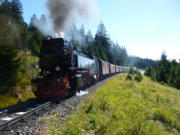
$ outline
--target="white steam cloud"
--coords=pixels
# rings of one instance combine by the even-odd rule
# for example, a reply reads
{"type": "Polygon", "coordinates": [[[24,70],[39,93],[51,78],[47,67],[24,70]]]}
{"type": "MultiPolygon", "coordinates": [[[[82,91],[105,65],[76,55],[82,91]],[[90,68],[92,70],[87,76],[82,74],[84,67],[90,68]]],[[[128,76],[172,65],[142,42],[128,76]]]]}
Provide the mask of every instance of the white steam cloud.
{"type": "Polygon", "coordinates": [[[98,12],[96,4],[96,0],[44,0],[49,13],[47,18],[48,20],[47,22],[45,15],[42,15],[40,19],[39,19],[34,15],[32,19],[33,26],[35,26],[43,35],[48,36],[48,35],[55,36],[60,34],[61,36],[62,31],[69,31],[69,30],[72,25],[72,24],[76,24],[76,22],[80,20],[84,20],[86,21],[90,18],[97,15],[98,12]],[[50,25],[47,24],[50,23],[50,25]]]}
{"type": "Polygon", "coordinates": [[[87,20],[92,16],[96,15],[97,14],[97,10],[96,1],[94,0],[46,0],[46,5],[48,9],[50,18],[53,24],[53,30],[57,32],[62,31],[67,28],[67,25],[68,27],[70,23],[71,24],[75,23],[78,19],[82,19],[87,20]]]}
{"type": "Polygon", "coordinates": [[[46,19],[45,15],[43,15],[42,14],[41,19],[39,19],[34,15],[32,18],[32,22],[33,26],[37,28],[42,34],[46,36],[51,35],[52,35],[56,32],[53,31],[53,29],[49,28],[49,26],[46,19]]]}

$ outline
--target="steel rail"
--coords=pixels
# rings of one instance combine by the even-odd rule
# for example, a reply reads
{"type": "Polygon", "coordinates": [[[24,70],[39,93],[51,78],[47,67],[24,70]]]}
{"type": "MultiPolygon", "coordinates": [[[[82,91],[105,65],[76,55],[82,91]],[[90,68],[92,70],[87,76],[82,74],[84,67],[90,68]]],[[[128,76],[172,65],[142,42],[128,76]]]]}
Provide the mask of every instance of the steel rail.
{"type": "Polygon", "coordinates": [[[26,112],[26,113],[11,120],[6,122],[7,123],[0,124],[0,131],[2,131],[4,129],[8,128],[12,125],[20,121],[23,121],[28,117],[34,114],[37,115],[35,114],[39,114],[37,113],[43,110],[47,110],[51,103],[49,102],[48,102],[44,104],[31,110],[26,112]]]}
{"type": "Polygon", "coordinates": [[[2,117],[6,115],[7,115],[8,110],[3,110],[5,111],[0,112],[0,117],[2,117]]]}

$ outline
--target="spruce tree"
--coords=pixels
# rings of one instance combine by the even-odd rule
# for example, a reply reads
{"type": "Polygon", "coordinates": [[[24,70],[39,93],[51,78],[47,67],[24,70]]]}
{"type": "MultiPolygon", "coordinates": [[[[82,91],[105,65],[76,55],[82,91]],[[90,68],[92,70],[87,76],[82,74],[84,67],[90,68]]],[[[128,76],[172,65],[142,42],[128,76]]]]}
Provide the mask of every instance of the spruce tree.
{"type": "Polygon", "coordinates": [[[36,32],[33,32],[31,36],[29,37],[28,42],[28,47],[31,51],[34,56],[39,56],[41,46],[42,38],[42,37],[38,31],[34,31],[36,32]]]}
{"type": "Polygon", "coordinates": [[[150,74],[150,76],[151,80],[156,81],[157,80],[156,73],[155,69],[153,68],[152,67],[150,74]]]}
{"type": "Polygon", "coordinates": [[[81,47],[82,46],[87,47],[87,43],[85,42],[86,40],[86,34],[84,28],[84,26],[82,25],[78,32],[78,35],[76,35],[79,41],[81,47]]]}
{"type": "Polygon", "coordinates": [[[168,80],[171,66],[169,60],[168,62],[166,54],[164,51],[161,56],[161,60],[158,62],[157,67],[157,80],[160,82],[168,83],[168,80]]]}
{"type": "Polygon", "coordinates": [[[11,3],[12,8],[11,9],[11,16],[16,20],[14,21],[21,22],[23,21],[22,15],[23,13],[22,5],[20,1],[21,0],[12,0],[11,3]]]}
{"type": "Polygon", "coordinates": [[[5,15],[6,17],[9,16],[7,17],[11,16],[12,11],[11,13],[12,9],[11,11],[11,4],[8,0],[4,0],[1,2],[0,9],[0,13],[1,15],[5,15]]]}
{"type": "Polygon", "coordinates": [[[0,53],[0,72],[0,93],[5,93],[13,87],[15,87],[18,82],[20,81],[19,74],[21,70],[21,66],[22,66],[20,58],[18,57],[18,53],[16,50],[15,45],[15,41],[13,33],[14,33],[12,28],[10,24],[8,24],[8,17],[4,15],[0,15],[0,53]]]}
{"type": "Polygon", "coordinates": [[[20,78],[19,73],[21,69],[21,61],[19,57],[18,58],[17,53],[13,45],[0,45],[0,76],[0,94],[5,93],[6,93],[10,90],[17,85],[18,82],[20,82],[20,78]]]}
{"type": "Polygon", "coordinates": [[[176,67],[175,76],[176,76],[175,79],[175,87],[179,89],[180,89],[180,65],[176,67]]]}
{"type": "Polygon", "coordinates": [[[13,31],[11,25],[8,24],[8,17],[4,15],[0,15],[0,45],[7,45],[15,43],[14,42],[13,37],[14,39],[13,31]]]}
{"type": "Polygon", "coordinates": [[[35,22],[39,21],[39,20],[36,15],[37,14],[33,14],[33,15],[30,20],[29,27],[30,32],[38,31],[37,30],[37,29],[34,25],[34,21],[37,21],[35,22]]]}
{"type": "Polygon", "coordinates": [[[176,73],[175,69],[176,71],[176,68],[172,62],[170,73],[168,80],[168,84],[173,87],[175,86],[175,81],[176,73]]]}
{"type": "Polygon", "coordinates": [[[99,23],[101,24],[98,26],[97,34],[96,32],[95,39],[95,45],[98,46],[102,53],[103,55],[104,53],[103,60],[106,60],[107,58],[108,62],[112,62],[113,61],[112,59],[112,55],[110,51],[111,44],[110,43],[110,39],[108,35],[107,34],[106,29],[103,23],[99,23]]]}

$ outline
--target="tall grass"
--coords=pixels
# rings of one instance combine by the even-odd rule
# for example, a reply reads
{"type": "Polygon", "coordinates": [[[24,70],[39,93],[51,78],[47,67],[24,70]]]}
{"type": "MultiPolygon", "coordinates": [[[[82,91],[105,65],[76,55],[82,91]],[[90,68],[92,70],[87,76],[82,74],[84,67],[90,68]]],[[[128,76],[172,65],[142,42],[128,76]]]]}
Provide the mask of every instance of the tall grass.
{"type": "Polygon", "coordinates": [[[103,87],[99,88],[95,94],[91,95],[86,99],[84,104],[81,105],[80,109],[70,116],[66,123],[62,125],[60,121],[55,117],[49,123],[49,127],[45,130],[47,130],[49,134],[79,135],[91,135],[95,134],[100,135],[166,135],[173,134],[177,135],[180,134],[180,91],[173,88],[156,83],[145,77],[142,82],[132,81],[126,81],[126,75],[119,75],[113,79],[109,80],[103,87]]]}
{"type": "Polygon", "coordinates": [[[17,104],[21,102],[24,102],[28,100],[29,99],[35,98],[35,97],[31,90],[25,89],[26,90],[19,92],[21,93],[17,93],[16,89],[15,91],[12,91],[6,94],[2,95],[0,95],[0,108],[2,108],[17,104]]]}

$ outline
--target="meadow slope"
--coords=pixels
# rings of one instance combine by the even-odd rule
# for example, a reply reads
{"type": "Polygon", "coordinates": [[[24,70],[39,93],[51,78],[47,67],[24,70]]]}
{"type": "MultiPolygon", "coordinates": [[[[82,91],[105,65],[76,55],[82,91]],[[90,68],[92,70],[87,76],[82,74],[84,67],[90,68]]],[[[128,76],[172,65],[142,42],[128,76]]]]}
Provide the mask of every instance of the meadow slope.
{"type": "Polygon", "coordinates": [[[177,135],[180,134],[180,91],[176,89],[156,83],[145,77],[142,82],[130,81],[125,80],[126,76],[124,73],[123,75],[119,75],[112,79],[106,82],[104,86],[98,89],[96,93],[89,95],[81,106],[74,114],[70,115],[66,123],[62,125],[57,119],[55,115],[49,118],[49,125],[46,131],[50,134],[79,135],[91,135],[95,134],[100,135],[166,135],[173,134],[177,135]]]}

